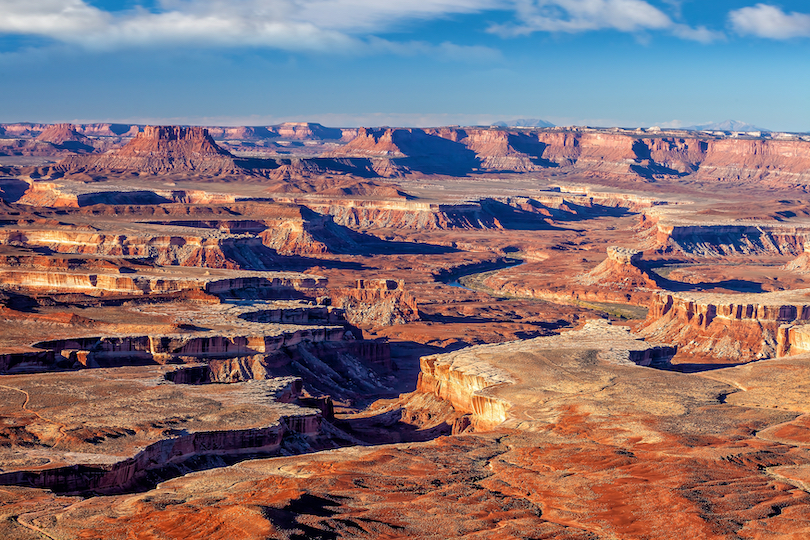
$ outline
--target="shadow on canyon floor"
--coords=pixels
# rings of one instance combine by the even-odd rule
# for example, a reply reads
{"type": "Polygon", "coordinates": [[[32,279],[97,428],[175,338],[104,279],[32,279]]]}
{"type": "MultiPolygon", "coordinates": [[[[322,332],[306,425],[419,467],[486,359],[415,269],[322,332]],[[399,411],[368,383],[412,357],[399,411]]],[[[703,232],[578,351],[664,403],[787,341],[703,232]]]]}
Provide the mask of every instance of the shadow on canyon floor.
{"type": "Polygon", "coordinates": [[[762,286],[762,284],[751,280],[736,279],[732,279],[715,282],[707,282],[691,283],[675,281],[661,276],[653,271],[649,273],[658,286],[667,291],[676,292],[693,292],[716,291],[729,291],[743,293],[762,293],[767,292],[762,286]]]}
{"type": "Polygon", "coordinates": [[[684,363],[674,364],[665,368],[660,368],[666,371],[671,371],[688,374],[705,372],[728,368],[749,364],[750,362],[744,362],[740,363],[684,363]]]}

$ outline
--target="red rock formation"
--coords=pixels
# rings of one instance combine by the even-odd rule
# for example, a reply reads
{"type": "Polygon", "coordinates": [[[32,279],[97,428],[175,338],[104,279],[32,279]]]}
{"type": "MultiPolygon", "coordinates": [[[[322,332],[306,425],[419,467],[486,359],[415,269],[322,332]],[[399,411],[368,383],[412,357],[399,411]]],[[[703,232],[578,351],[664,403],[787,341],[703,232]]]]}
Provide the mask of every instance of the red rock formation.
{"type": "Polygon", "coordinates": [[[316,123],[296,122],[287,122],[273,127],[274,131],[282,138],[296,140],[331,139],[339,139],[344,136],[342,130],[334,128],[328,128],[316,123]]]}
{"type": "Polygon", "coordinates": [[[191,172],[216,175],[240,173],[242,169],[236,165],[231,154],[217,146],[204,128],[186,128],[175,126],[148,126],[124,147],[99,156],[90,156],[79,158],[69,158],[59,163],[55,168],[68,173],[110,171],[116,172],[133,171],[150,174],[163,174],[175,172],[191,172]]]}
{"type": "MultiPolygon", "coordinates": [[[[336,224],[354,229],[409,229],[432,230],[473,229],[504,229],[502,222],[522,215],[516,215],[515,208],[494,201],[470,202],[454,204],[437,204],[406,200],[389,200],[331,198],[277,197],[276,200],[305,206],[321,214],[330,216],[336,224]]],[[[538,218],[539,208],[535,206],[530,217],[534,228],[545,222],[538,218]]]]}
{"type": "Polygon", "coordinates": [[[590,272],[578,278],[577,281],[582,284],[606,289],[604,300],[626,302],[645,306],[651,298],[651,291],[661,289],[656,281],[645,268],[642,260],[643,252],[634,249],[612,246],[607,248],[607,258],[590,272]],[[619,294],[614,296],[614,292],[619,294]]]}
{"type": "Polygon", "coordinates": [[[777,335],[777,348],[776,357],[791,356],[810,353],[810,324],[786,324],[779,327],[777,335]]]}
{"type": "Polygon", "coordinates": [[[776,223],[760,222],[749,224],[735,223],[731,220],[720,222],[704,222],[696,221],[697,215],[684,220],[655,209],[646,211],[641,219],[642,225],[651,231],[653,247],[663,252],[679,252],[702,257],[718,257],[759,254],[788,255],[797,255],[801,253],[810,230],[807,226],[776,223]]]}
{"type": "Polygon", "coordinates": [[[36,137],[36,140],[53,143],[60,146],[66,142],[76,142],[87,143],[88,138],[76,131],[76,126],[69,124],[55,124],[49,126],[36,137]]]}
{"type": "Polygon", "coordinates": [[[647,318],[639,330],[640,334],[651,340],[675,344],[681,352],[698,356],[714,358],[722,362],[736,362],[775,357],[778,353],[781,325],[810,320],[810,290],[798,290],[758,294],[736,294],[676,293],[662,292],[655,294],[647,318]]]}
{"type": "Polygon", "coordinates": [[[784,269],[794,271],[800,273],[806,273],[810,272],[810,242],[805,239],[802,253],[795,259],[791,261],[784,266],[784,269]]]}
{"type": "Polygon", "coordinates": [[[266,138],[277,137],[278,133],[271,127],[248,127],[244,126],[234,127],[217,127],[211,126],[206,128],[213,139],[257,140],[266,138]]]}
{"type": "Polygon", "coordinates": [[[419,320],[418,306],[415,297],[404,290],[404,282],[400,280],[361,280],[357,280],[356,289],[338,289],[331,294],[332,304],[344,310],[347,319],[350,323],[362,326],[387,326],[419,320]]]}

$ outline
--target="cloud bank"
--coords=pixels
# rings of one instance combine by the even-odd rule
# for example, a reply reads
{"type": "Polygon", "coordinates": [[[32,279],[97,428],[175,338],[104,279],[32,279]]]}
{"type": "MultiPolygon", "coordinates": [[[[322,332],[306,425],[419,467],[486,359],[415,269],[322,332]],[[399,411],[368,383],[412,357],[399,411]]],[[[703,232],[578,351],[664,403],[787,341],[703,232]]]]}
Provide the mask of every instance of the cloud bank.
{"type": "Polygon", "coordinates": [[[694,28],[684,24],[677,23],[662,10],[643,0],[518,0],[516,8],[518,22],[492,26],[489,31],[505,37],[531,34],[538,31],[572,33],[607,29],[633,33],[648,31],[666,31],[680,38],[708,43],[723,38],[722,34],[703,27],[694,28]]]}
{"type": "Polygon", "coordinates": [[[760,3],[753,7],[747,7],[733,11],[728,15],[732,28],[739,34],[781,40],[804,37],[810,37],[810,14],[794,12],[786,13],[776,6],[760,3]]]}
{"type": "MultiPolygon", "coordinates": [[[[706,43],[724,39],[724,33],[701,26],[691,26],[681,21],[679,0],[661,0],[664,6],[658,7],[648,0],[354,0],[159,0],[154,10],[140,7],[126,11],[111,12],[95,7],[84,0],[0,0],[0,34],[35,35],[92,49],[178,45],[218,47],[248,46],[297,51],[434,55],[439,58],[490,59],[499,57],[497,51],[487,47],[456,45],[448,42],[433,46],[420,41],[390,42],[375,36],[417,21],[434,20],[462,14],[512,13],[512,22],[490,25],[488,32],[504,37],[523,36],[538,32],[570,34],[602,30],[610,30],[643,36],[652,32],[669,34],[682,39],[706,43]]],[[[786,39],[810,36],[810,14],[788,12],[772,5],[761,3],[729,12],[729,24],[734,33],[774,39],[786,39]]]]}
{"type": "Polygon", "coordinates": [[[0,33],[36,35],[93,48],[112,48],[169,44],[184,44],[218,46],[260,46],[299,51],[343,51],[363,48],[368,45],[356,37],[386,30],[405,21],[416,19],[429,19],[459,13],[471,13],[500,6],[500,0],[400,0],[392,3],[366,0],[161,0],[157,11],[151,11],[141,8],[115,14],[96,8],[81,0],[0,0],[0,33]]]}

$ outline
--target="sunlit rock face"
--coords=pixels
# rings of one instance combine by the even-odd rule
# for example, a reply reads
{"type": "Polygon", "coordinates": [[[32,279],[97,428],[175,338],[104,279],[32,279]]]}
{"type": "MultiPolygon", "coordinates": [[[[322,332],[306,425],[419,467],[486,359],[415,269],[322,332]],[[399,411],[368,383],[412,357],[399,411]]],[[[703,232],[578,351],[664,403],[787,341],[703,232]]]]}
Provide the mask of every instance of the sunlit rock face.
{"type": "Polygon", "coordinates": [[[238,173],[240,169],[229,152],[219,147],[211,138],[206,129],[197,127],[161,126],[147,126],[122,148],[100,155],[69,158],[61,162],[56,169],[67,173],[118,171],[137,171],[148,174],[163,174],[181,171],[193,171],[203,174],[229,174],[238,173]]]}
{"type": "Polygon", "coordinates": [[[803,290],[756,294],[679,293],[661,292],[655,295],[648,316],[640,331],[645,338],[676,344],[683,351],[727,361],[747,361],[777,356],[779,328],[785,324],[799,324],[810,319],[810,291],[803,290]]]}
{"type": "Polygon", "coordinates": [[[655,364],[666,364],[675,353],[675,348],[667,346],[653,346],[631,336],[626,328],[614,327],[602,321],[591,321],[582,330],[567,332],[560,335],[494,345],[481,345],[446,354],[421,357],[421,371],[419,376],[418,391],[434,395],[451,403],[457,411],[471,415],[476,429],[490,429],[518,417],[511,411],[526,404],[520,398],[522,386],[532,382],[523,369],[523,362],[519,360],[523,355],[541,351],[573,350],[578,351],[593,351],[598,361],[606,364],[648,366],[655,364]]]}
{"type": "Polygon", "coordinates": [[[387,279],[375,280],[359,279],[356,283],[355,288],[344,288],[335,290],[330,297],[333,305],[343,310],[348,321],[353,324],[371,326],[389,326],[419,320],[419,313],[416,298],[406,291],[404,281],[387,279]]]}

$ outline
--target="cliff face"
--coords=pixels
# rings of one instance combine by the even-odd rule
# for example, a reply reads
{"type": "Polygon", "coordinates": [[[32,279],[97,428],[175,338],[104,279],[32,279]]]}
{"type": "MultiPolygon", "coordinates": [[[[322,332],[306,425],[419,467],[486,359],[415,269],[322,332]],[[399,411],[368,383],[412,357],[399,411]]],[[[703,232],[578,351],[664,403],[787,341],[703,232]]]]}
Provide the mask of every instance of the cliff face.
{"type": "Polygon", "coordinates": [[[191,171],[207,174],[231,174],[241,172],[230,153],[217,146],[206,129],[194,127],[186,128],[175,126],[147,126],[144,130],[123,147],[101,155],[68,158],[60,162],[55,168],[60,171],[69,172],[135,171],[151,174],[163,174],[181,171],[191,171]]]}
{"type": "Polygon", "coordinates": [[[741,180],[759,180],[767,184],[789,186],[807,185],[810,180],[810,143],[805,141],[749,140],[717,140],[708,142],[705,157],[698,165],[697,177],[706,180],[719,179],[730,181],[741,180]]]}
{"type": "Polygon", "coordinates": [[[577,278],[576,282],[589,286],[595,286],[603,289],[604,299],[609,300],[632,303],[638,305],[647,305],[651,296],[651,291],[661,289],[656,281],[648,272],[642,260],[643,252],[633,249],[615,246],[607,247],[607,258],[590,272],[577,278]]]}
{"type": "Polygon", "coordinates": [[[251,234],[229,234],[216,231],[206,231],[162,234],[156,231],[145,231],[139,234],[120,234],[63,230],[41,230],[0,229],[0,245],[23,245],[29,247],[48,247],[53,253],[95,255],[114,257],[145,258],[161,265],[173,265],[230,269],[267,270],[279,267],[277,254],[265,245],[261,237],[251,234]]]}
{"type": "Polygon", "coordinates": [[[45,246],[57,253],[88,254],[121,257],[152,258],[160,265],[204,266],[214,268],[264,268],[263,263],[256,258],[254,252],[260,253],[261,241],[255,237],[235,235],[214,236],[172,235],[153,235],[147,234],[133,236],[59,230],[6,230],[0,230],[0,244],[7,244],[17,242],[29,246],[45,246]]]}
{"type": "Polygon", "coordinates": [[[163,335],[93,337],[51,341],[38,343],[36,347],[49,350],[83,366],[92,368],[137,365],[147,363],[190,363],[215,359],[249,357],[257,355],[273,355],[285,349],[304,343],[340,342],[345,339],[345,330],[341,327],[315,327],[288,331],[267,335],[242,335],[231,333],[224,335],[210,332],[163,335]]]}
{"type": "Polygon", "coordinates": [[[755,181],[772,185],[807,185],[810,181],[810,143],[805,141],[751,140],[718,140],[695,137],[640,137],[622,133],[566,131],[556,129],[536,131],[470,128],[406,129],[360,129],[357,137],[345,146],[330,153],[334,157],[362,157],[379,161],[374,168],[386,176],[397,176],[409,172],[438,173],[471,172],[475,170],[527,172],[554,168],[587,176],[636,179],[674,178],[694,173],[699,179],[738,182],[755,181]]]}
{"type": "MultiPolygon", "coordinates": [[[[213,135],[220,139],[251,141],[281,139],[292,141],[346,141],[345,145],[321,153],[319,157],[259,164],[257,169],[243,169],[227,152],[216,146],[205,128],[147,127],[139,134],[138,127],[108,124],[87,126],[5,125],[7,136],[22,137],[41,136],[52,152],[55,146],[88,144],[75,139],[92,135],[96,146],[104,147],[99,138],[134,137],[126,147],[89,159],[68,158],[54,169],[58,172],[118,172],[135,170],[148,174],[184,171],[210,175],[237,174],[260,174],[279,180],[343,173],[366,177],[394,177],[412,174],[465,175],[476,172],[529,172],[553,169],[582,176],[615,180],[649,181],[692,175],[698,180],[756,184],[777,187],[810,185],[810,142],[805,140],[723,139],[685,133],[661,136],[592,130],[463,128],[451,127],[428,129],[402,128],[364,128],[341,130],[305,123],[287,123],[269,127],[210,128],[213,135]],[[63,140],[59,143],[46,143],[45,139],[63,140]]],[[[41,152],[19,138],[7,149],[7,153],[41,152]]]]}
{"type": "MultiPolygon", "coordinates": [[[[165,425],[158,419],[151,431],[145,426],[132,425],[135,429],[102,431],[94,440],[94,445],[104,447],[100,451],[94,448],[76,461],[69,453],[57,462],[74,464],[48,468],[17,466],[0,474],[0,483],[45,488],[60,492],[97,491],[101,493],[118,493],[154,484],[156,479],[167,478],[213,464],[222,464],[224,458],[237,461],[256,454],[275,455],[282,452],[296,453],[331,445],[322,429],[324,418],[322,411],[297,404],[303,386],[300,378],[279,377],[270,380],[253,382],[249,389],[235,385],[219,393],[202,390],[220,409],[229,408],[236,414],[225,422],[214,413],[196,423],[202,427],[173,431],[154,427],[165,425]],[[142,444],[123,447],[115,445],[130,436],[142,444]],[[222,392],[235,398],[235,405],[222,398],[222,392]]],[[[63,436],[62,445],[82,444],[63,436]]],[[[193,396],[195,391],[177,389],[193,396]]]]}
{"type": "Polygon", "coordinates": [[[810,353],[810,325],[806,324],[786,324],[779,327],[777,337],[777,357],[792,356],[810,353]]]}
{"type": "Polygon", "coordinates": [[[640,329],[640,334],[651,340],[675,344],[683,351],[695,355],[715,358],[724,362],[746,361],[777,356],[780,327],[785,324],[799,324],[810,319],[810,290],[798,290],[752,295],[689,293],[679,294],[664,292],[655,294],[647,318],[640,329]]]}
{"type": "Polygon", "coordinates": [[[810,272],[810,242],[805,242],[803,246],[803,251],[799,254],[797,258],[791,261],[784,266],[785,269],[801,273],[806,273],[810,272]]]}
{"type": "Polygon", "coordinates": [[[36,137],[37,141],[49,142],[63,149],[71,150],[79,152],[93,151],[94,147],[89,139],[77,131],[75,126],[71,124],[56,124],[48,127],[36,137]]]}
{"type": "Polygon", "coordinates": [[[810,233],[810,227],[760,223],[755,224],[715,223],[692,223],[675,219],[653,212],[646,212],[642,219],[642,225],[650,228],[653,235],[653,247],[665,252],[679,251],[688,254],[703,257],[719,257],[758,254],[787,255],[799,255],[803,251],[810,233]]]}
{"type": "Polygon", "coordinates": [[[548,366],[574,351],[583,358],[593,371],[597,364],[619,366],[647,366],[669,362],[676,350],[669,346],[654,346],[633,338],[626,328],[613,327],[605,321],[589,321],[583,329],[553,336],[493,345],[480,345],[445,354],[427,356],[420,359],[421,370],[417,388],[418,393],[431,394],[450,403],[457,412],[467,415],[472,429],[490,429],[505,422],[508,427],[519,427],[524,424],[521,413],[526,405],[538,397],[535,386],[549,383],[535,381],[532,360],[548,366]],[[532,355],[539,355],[540,359],[532,359],[532,355]]]}
{"type": "Polygon", "coordinates": [[[352,289],[339,289],[333,292],[331,296],[332,303],[343,310],[348,321],[353,324],[364,326],[387,326],[419,320],[418,306],[415,298],[404,290],[404,282],[400,280],[358,280],[356,288],[352,289]]]}
{"type": "Polygon", "coordinates": [[[537,230],[549,227],[547,218],[559,217],[564,218],[576,215],[577,211],[565,206],[564,201],[545,201],[520,197],[489,198],[478,201],[453,204],[438,204],[407,200],[375,200],[290,197],[277,199],[305,206],[320,214],[330,216],[335,224],[355,229],[461,230],[466,229],[502,229],[537,230]]]}

